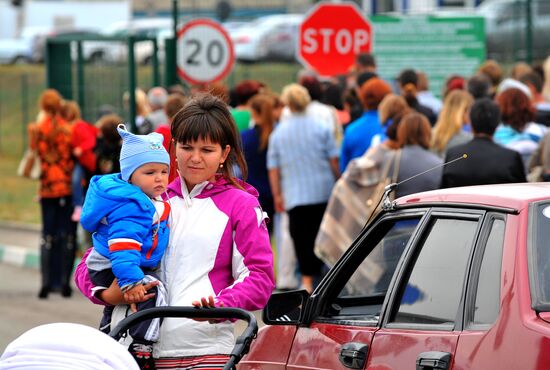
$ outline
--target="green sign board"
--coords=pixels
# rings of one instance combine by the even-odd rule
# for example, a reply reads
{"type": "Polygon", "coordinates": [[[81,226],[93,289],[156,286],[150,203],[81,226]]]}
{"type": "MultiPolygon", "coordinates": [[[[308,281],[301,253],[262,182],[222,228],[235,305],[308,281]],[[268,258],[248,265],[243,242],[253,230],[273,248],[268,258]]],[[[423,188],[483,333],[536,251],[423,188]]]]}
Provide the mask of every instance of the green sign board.
{"type": "Polygon", "coordinates": [[[372,16],[370,20],[374,30],[374,46],[373,51],[377,61],[377,70],[380,76],[389,81],[394,81],[402,69],[411,68],[426,73],[430,82],[430,89],[435,95],[440,96],[446,79],[451,75],[471,76],[485,59],[486,55],[484,21],[483,17],[450,17],[416,16],[399,17],[389,16],[372,16]]]}

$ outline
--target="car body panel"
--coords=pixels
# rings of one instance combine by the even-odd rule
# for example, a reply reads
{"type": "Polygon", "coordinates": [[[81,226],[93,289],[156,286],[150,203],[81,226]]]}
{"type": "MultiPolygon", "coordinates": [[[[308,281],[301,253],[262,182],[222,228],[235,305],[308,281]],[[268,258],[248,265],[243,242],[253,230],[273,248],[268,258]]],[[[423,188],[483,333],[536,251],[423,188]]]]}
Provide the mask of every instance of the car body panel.
{"type": "MultiPolygon", "coordinates": [[[[503,252],[501,278],[501,310],[495,323],[486,330],[473,330],[466,328],[461,334],[454,361],[454,369],[483,369],[487,368],[510,369],[547,369],[550,362],[550,324],[539,318],[531,308],[531,301],[529,283],[528,279],[527,248],[528,212],[525,208],[518,216],[508,216],[506,221],[507,227],[504,244],[513,248],[505,247],[503,252]],[[518,356],[517,353],[529,353],[529,356],[518,356]]],[[[536,197],[536,194],[523,194],[523,197],[536,197]]]]}
{"type": "Polygon", "coordinates": [[[361,343],[370,346],[376,327],[359,327],[349,326],[343,327],[339,325],[314,322],[308,327],[303,327],[299,328],[295,338],[292,350],[289,357],[287,369],[307,369],[312,367],[318,369],[335,370],[347,368],[339,361],[339,355],[343,345],[347,343],[361,343]]]}
{"type": "Polygon", "coordinates": [[[538,200],[548,199],[550,190],[547,184],[541,183],[534,183],[526,184],[513,184],[491,185],[474,186],[443,189],[413,194],[395,200],[397,205],[404,205],[428,203],[456,203],[478,205],[483,205],[495,207],[504,207],[519,210],[526,208],[529,204],[538,200]]]}
{"type": "Polygon", "coordinates": [[[376,334],[370,351],[368,364],[366,369],[378,370],[382,369],[387,370],[416,370],[416,361],[420,354],[429,351],[439,351],[454,354],[457,345],[459,334],[458,332],[448,331],[421,332],[417,330],[408,330],[381,328],[376,334]]]}
{"type": "Polygon", "coordinates": [[[249,356],[244,358],[239,363],[239,370],[282,370],[286,368],[286,365],[297,328],[294,326],[289,325],[287,326],[266,326],[261,328],[258,333],[257,338],[253,341],[249,352],[249,356]]]}
{"type": "Polygon", "coordinates": [[[0,64],[10,64],[15,63],[21,61],[30,62],[32,59],[32,40],[25,39],[21,38],[22,39],[8,39],[0,40],[0,64]]]}
{"type": "Polygon", "coordinates": [[[36,61],[35,59],[34,50],[38,39],[48,31],[45,27],[25,27],[21,33],[20,37],[8,39],[0,39],[0,64],[27,63],[36,61]]]}

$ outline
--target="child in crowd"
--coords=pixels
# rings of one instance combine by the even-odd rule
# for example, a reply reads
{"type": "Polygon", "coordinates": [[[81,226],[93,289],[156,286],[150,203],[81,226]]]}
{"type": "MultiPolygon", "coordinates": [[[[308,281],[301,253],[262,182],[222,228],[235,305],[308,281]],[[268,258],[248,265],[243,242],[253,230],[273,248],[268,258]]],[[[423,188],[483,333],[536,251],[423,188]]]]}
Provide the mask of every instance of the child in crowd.
{"type": "Polygon", "coordinates": [[[85,194],[85,188],[90,178],[96,169],[96,157],[94,152],[98,130],[94,125],[82,120],[79,105],[74,101],[65,101],[61,109],[61,116],[73,126],[71,140],[72,154],[75,159],[75,164],[72,175],[72,199],[74,210],[71,217],[73,222],[79,222],[85,194]]]}
{"type": "Polygon", "coordinates": [[[122,118],[115,114],[108,114],[99,119],[96,123],[98,134],[95,151],[96,157],[96,170],[95,174],[102,175],[120,172],[120,164],[119,160],[122,143],[121,137],[118,133],[117,128],[120,123],[124,121],[122,118]]]}
{"type": "MultiPolygon", "coordinates": [[[[81,216],[81,225],[88,231],[93,233],[93,248],[87,261],[90,276],[96,287],[108,288],[115,278],[127,300],[135,300],[156,296],[156,300],[149,299],[137,305],[137,310],[158,306],[164,306],[166,297],[162,284],[156,287],[154,292],[145,290],[144,284],[158,279],[153,271],[159,264],[169,240],[168,220],[171,206],[160,198],[167,188],[170,159],[162,144],[163,136],[157,133],[146,135],[135,135],[127,131],[125,126],[121,124],[117,128],[123,142],[120,157],[121,172],[92,178],[81,216]]],[[[158,339],[160,319],[154,319],[143,322],[129,330],[133,341],[129,349],[142,368],[153,368],[154,364],[151,357],[152,345],[158,339]]],[[[113,306],[106,306],[100,329],[105,332],[109,332],[113,306]]]]}

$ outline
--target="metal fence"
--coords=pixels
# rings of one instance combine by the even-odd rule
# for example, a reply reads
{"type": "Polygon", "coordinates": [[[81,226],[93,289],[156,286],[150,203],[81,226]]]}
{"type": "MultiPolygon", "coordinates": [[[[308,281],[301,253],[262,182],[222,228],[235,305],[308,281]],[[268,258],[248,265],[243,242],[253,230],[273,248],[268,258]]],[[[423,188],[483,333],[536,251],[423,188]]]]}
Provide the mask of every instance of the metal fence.
{"type": "Polygon", "coordinates": [[[550,55],[550,12],[550,0],[517,0],[515,1],[489,2],[482,4],[478,10],[478,14],[485,16],[485,22],[488,56],[501,62],[525,61],[529,63],[539,62],[550,55]]]}
{"type": "Polygon", "coordinates": [[[37,102],[39,97],[45,86],[45,75],[42,67],[22,67],[17,66],[13,67],[4,67],[0,69],[0,155],[6,155],[19,156],[23,151],[27,144],[27,135],[26,130],[27,124],[35,119],[38,113],[38,107],[37,102]]]}
{"type": "MultiPolygon", "coordinates": [[[[0,156],[4,155],[17,157],[22,154],[27,144],[27,135],[26,130],[27,124],[35,119],[38,113],[38,99],[46,87],[46,74],[44,65],[34,65],[32,66],[8,66],[0,68],[0,156]]],[[[119,64],[89,65],[84,70],[84,95],[85,102],[82,114],[84,119],[90,122],[95,122],[99,116],[101,107],[107,105],[123,118],[129,117],[128,107],[123,103],[123,95],[128,89],[128,79],[127,66],[119,64]]],[[[280,92],[285,85],[294,81],[301,66],[297,64],[288,63],[265,63],[252,65],[244,64],[236,64],[232,72],[225,81],[227,87],[231,88],[239,82],[246,79],[255,79],[264,82],[275,92],[280,92]]],[[[150,66],[139,66],[137,70],[136,86],[146,91],[153,86],[154,80],[150,66]]],[[[73,96],[64,96],[65,99],[79,100],[76,95],[78,91],[77,87],[73,86],[73,96]]],[[[77,79],[73,79],[73,84],[77,84],[77,79]]]]}

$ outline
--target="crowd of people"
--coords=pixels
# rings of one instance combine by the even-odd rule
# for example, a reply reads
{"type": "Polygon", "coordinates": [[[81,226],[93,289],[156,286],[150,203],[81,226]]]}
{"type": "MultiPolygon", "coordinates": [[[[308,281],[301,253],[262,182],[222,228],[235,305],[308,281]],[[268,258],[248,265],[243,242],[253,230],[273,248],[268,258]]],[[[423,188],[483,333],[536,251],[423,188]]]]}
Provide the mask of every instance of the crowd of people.
{"type": "MultiPolygon", "coordinates": [[[[333,189],[343,182],[353,182],[363,209],[364,222],[373,210],[366,201],[379,183],[397,182],[396,197],[445,187],[550,180],[550,59],[537,67],[518,62],[507,77],[498,63],[488,59],[473,76],[450,75],[439,98],[429,91],[428,71],[404,69],[392,84],[378,76],[374,55],[360,54],[350,75],[323,80],[312,71],[303,71],[278,94],[261,81],[245,80],[230,89],[220,83],[200,87],[198,92],[168,92],[162,87],[136,91],[136,136],[145,142],[158,133],[166,155],[166,175],[169,185],[148,198],[160,198],[170,218],[161,219],[158,209],[149,216],[169,223],[170,238],[165,240],[164,256],[155,260],[160,266],[157,281],[139,279],[117,284],[123,278],[115,273],[102,283],[91,267],[106,266],[97,254],[88,250],[76,272],[77,286],[92,302],[109,306],[143,302],[152,296],[148,291],[163,281],[167,305],[226,306],[251,310],[263,308],[272,291],[301,288],[311,292],[325,271],[327,262],[316,246],[319,231],[331,209],[327,209],[335,195],[333,189]],[[126,294],[137,284],[143,284],[138,295],[126,294]],[[273,263],[272,243],[276,245],[278,262],[273,263]]],[[[90,215],[96,216],[94,230],[107,227],[101,241],[94,237],[93,247],[100,243],[106,255],[125,250],[138,250],[150,241],[123,240],[111,233],[114,223],[86,205],[86,191],[99,184],[95,175],[109,175],[111,180],[140,186],[141,182],[132,181],[132,172],[152,161],[134,163],[128,173],[128,150],[119,126],[124,120],[115,114],[103,115],[94,125],[83,120],[77,102],[66,101],[53,89],[41,94],[39,118],[29,128],[31,146],[37,149],[42,162],[40,197],[43,221],[41,245],[42,299],[58,289],[65,298],[71,296],[70,280],[76,249],[76,224],[90,215]]],[[[231,348],[230,322],[177,324],[168,319],[160,326],[153,352],[158,367],[167,369],[188,364],[217,364],[231,348]],[[217,331],[207,329],[215,324],[217,331]]],[[[345,206],[338,217],[345,219],[345,206]]]]}

